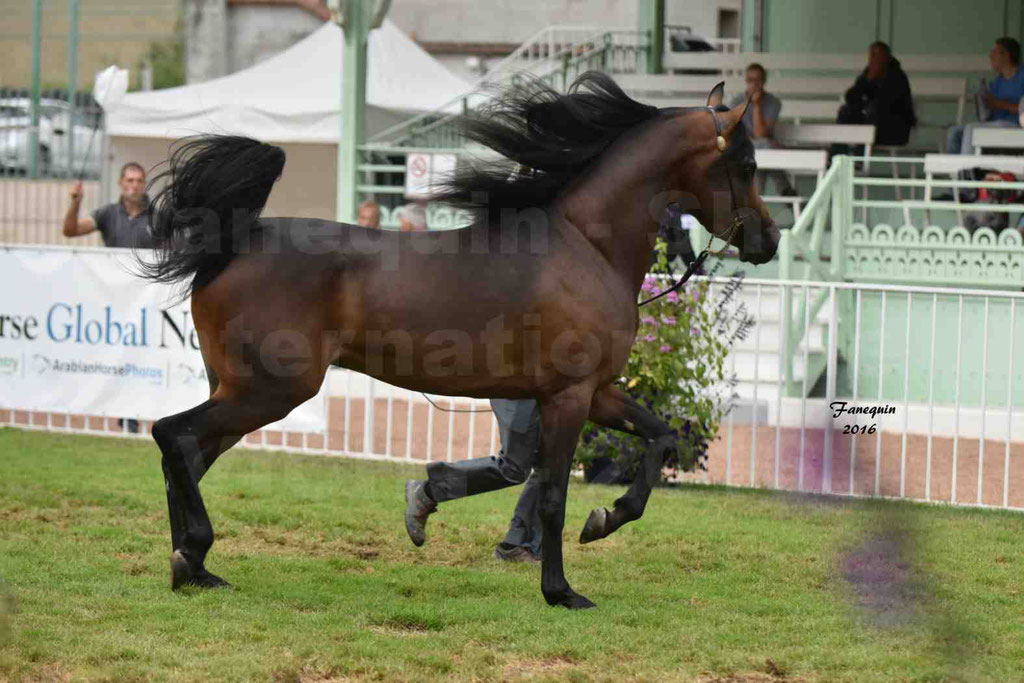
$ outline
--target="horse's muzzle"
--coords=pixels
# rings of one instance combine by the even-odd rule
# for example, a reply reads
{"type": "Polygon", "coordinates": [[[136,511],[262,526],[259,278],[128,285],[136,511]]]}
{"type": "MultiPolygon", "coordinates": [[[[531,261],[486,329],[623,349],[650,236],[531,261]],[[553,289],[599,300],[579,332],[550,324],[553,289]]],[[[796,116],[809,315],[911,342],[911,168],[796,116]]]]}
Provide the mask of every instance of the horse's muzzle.
{"type": "Polygon", "coordinates": [[[764,228],[756,240],[756,244],[746,245],[740,249],[740,260],[755,265],[760,265],[773,259],[777,251],[781,238],[781,234],[774,221],[770,221],[764,228]]]}

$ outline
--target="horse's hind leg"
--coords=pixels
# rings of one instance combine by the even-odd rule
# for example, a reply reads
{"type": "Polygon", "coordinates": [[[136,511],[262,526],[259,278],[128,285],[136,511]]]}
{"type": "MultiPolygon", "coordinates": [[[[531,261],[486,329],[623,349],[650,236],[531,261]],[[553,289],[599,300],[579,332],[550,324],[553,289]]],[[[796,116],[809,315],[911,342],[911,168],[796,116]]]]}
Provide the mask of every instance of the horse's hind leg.
{"type": "MultiPolygon", "coordinates": [[[[171,531],[172,551],[180,547],[186,527],[183,504],[179,501],[180,497],[165,469],[165,486],[168,503],[171,531]]],[[[209,385],[209,393],[212,398],[219,385],[219,379],[213,368],[205,363],[205,368],[209,385]]],[[[208,463],[204,463],[203,472],[212,464],[212,460],[208,463]]],[[[200,480],[203,474],[199,474],[195,481],[200,480]]]]}
{"type": "Polygon", "coordinates": [[[601,507],[592,511],[580,535],[580,543],[587,543],[606,537],[626,523],[641,518],[653,487],[660,479],[662,466],[667,456],[677,448],[678,436],[675,431],[632,398],[613,385],[607,385],[596,392],[592,401],[589,419],[596,424],[642,437],[649,443],[642,458],[639,470],[631,486],[623,496],[616,500],[611,512],[601,507]]]}
{"type": "Polygon", "coordinates": [[[298,403],[244,398],[218,398],[216,394],[213,398],[190,410],[158,420],[153,427],[152,433],[162,453],[162,464],[166,485],[172,533],[172,590],[185,585],[215,587],[227,583],[206,570],[204,564],[206,555],[213,542],[213,530],[197,484],[218,456],[240,440],[244,435],[285,416],[298,403]]]}

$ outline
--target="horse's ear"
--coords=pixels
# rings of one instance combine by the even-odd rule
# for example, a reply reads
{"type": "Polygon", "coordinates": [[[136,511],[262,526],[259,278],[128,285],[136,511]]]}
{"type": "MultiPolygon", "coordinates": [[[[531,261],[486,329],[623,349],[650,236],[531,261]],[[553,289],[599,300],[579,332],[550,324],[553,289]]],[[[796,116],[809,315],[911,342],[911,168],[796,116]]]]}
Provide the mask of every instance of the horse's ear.
{"type": "Polygon", "coordinates": [[[725,82],[722,81],[712,88],[707,100],[707,106],[715,108],[714,107],[722,106],[724,98],[724,88],[725,82]]]}
{"type": "Polygon", "coordinates": [[[740,123],[748,109],[752,100],[751,97],[748,96],[743,103],[731,109],[728,116],[730,121],[729,125],[727,127],[730,132],[734,127],[740,123]]]}

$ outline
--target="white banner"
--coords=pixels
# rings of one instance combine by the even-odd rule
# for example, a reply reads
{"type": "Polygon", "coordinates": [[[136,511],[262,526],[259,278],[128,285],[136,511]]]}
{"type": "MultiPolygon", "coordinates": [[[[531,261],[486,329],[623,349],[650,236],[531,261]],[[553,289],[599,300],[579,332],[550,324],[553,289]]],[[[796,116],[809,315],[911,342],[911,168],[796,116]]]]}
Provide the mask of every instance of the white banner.
{"type": "MultiPolygon", "coordinates": [[[[13,246],[0,249],[0,407],[91,415],[156,419],[189,409],[210,398],[208,384],[188,301],[177,303],[174,288],[141,280],[133,274],[135,257],[127,250],[13,246]]],[[[286,419],[266,428],[299,431],[324,431],[326,382],[319,395],[293,411],[286,419]]]]}

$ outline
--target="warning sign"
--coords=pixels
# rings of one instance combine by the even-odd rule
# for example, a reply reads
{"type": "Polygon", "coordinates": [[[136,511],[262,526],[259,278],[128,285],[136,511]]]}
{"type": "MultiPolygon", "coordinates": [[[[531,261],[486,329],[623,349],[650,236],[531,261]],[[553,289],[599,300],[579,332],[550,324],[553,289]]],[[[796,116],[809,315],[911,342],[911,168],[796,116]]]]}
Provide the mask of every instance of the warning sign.
{"type": "Polygon", "coordinates": [[[412,153],[407,155],[406,162],[406,172],[405,193],[407,198],[428,198],[450,175],[454,171],[456,163],[456,155],[448,154],[436,154],[412,153]]]}

